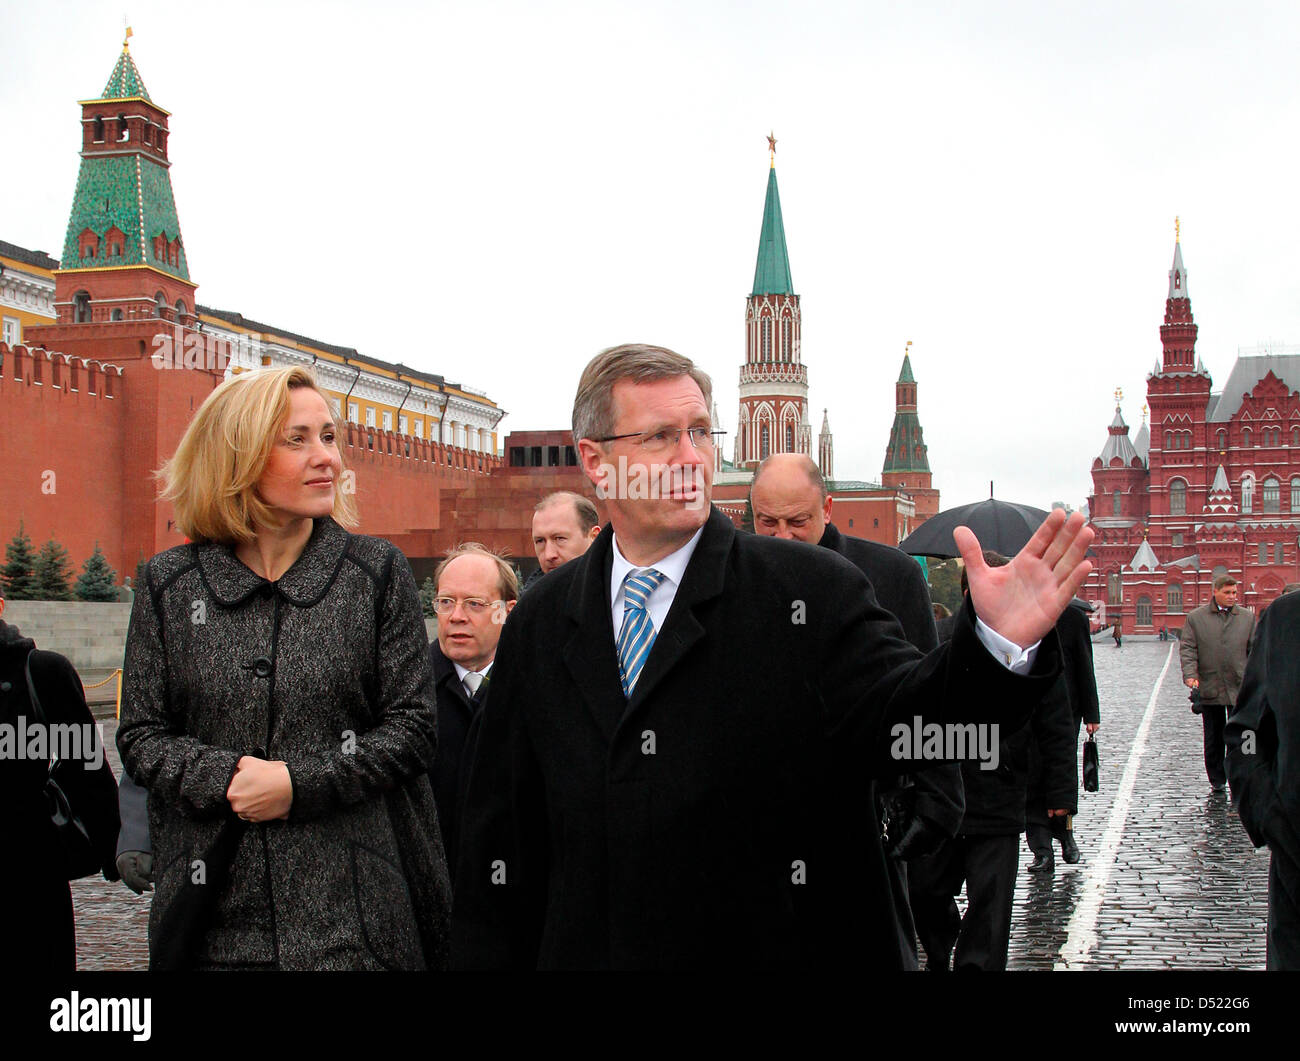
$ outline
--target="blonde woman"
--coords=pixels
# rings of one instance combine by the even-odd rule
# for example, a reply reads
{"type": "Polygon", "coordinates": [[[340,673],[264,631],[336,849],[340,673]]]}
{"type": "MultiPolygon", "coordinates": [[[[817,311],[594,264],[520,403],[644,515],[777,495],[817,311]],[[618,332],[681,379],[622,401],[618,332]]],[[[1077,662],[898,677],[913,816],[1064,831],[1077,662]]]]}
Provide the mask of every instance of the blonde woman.
{"type": "Polygon", "coordinates": [[[152,969],[422,969],[444,964],[450,891],[427,771],[435,754],[435,703],[417,587],[406,559],[390,543],[346,531],[357,523],[330,408],[307,370],[293,368],[239,375],[218,386],[202,405],[161,474],[180,527],[191,542],[154,556],[136,593],[126,652],[122,715],[117,741],[127,772],[148,790],[156,892],[149,922],[152,969]]]}

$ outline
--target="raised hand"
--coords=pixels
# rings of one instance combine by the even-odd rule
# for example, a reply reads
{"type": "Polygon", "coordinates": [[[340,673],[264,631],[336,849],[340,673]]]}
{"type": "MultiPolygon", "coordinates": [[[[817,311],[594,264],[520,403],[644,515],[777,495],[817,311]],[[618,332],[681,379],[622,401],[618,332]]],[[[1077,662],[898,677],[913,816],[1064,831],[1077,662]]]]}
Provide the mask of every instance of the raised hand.
{"type": "Polygon", "coordinates": [[[1051,513],[1024,548],[1005,566],[991,569],[983,560],[982,549],[974,533],[967,527],[957,527],[952,534],[966,566],[967,581],[977,616],[994,631],[1023,648],[1041,640],[1052,628],[1093,567],[1083,558],[1095,535],[1080,512],[1066,518],[1064,511],[1058,508],[1051,513]]]}

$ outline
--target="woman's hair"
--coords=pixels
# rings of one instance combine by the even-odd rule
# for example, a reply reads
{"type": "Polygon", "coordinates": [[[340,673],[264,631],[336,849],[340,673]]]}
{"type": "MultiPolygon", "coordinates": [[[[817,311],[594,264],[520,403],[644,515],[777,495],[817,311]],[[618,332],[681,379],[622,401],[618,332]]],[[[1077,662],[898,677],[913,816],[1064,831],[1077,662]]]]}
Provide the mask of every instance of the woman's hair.
{"type": "MultiPolygon", "coordinates": [[[[321,392],[312,373],[301,366],[239,374],[223,382],[204,401],[187,428],[175,452],[156,474],[164,481],[162,496],[173,504],[179,529],[192,541],[232,544],[254,540],[257,526],[277,527],[281,521],[255,491],[290,409],[290,391],[301,387],[321,392]]],[[[358,521],[354,497],[337,486],[332,517],[343,526],[355,526],[358,521]]]]}

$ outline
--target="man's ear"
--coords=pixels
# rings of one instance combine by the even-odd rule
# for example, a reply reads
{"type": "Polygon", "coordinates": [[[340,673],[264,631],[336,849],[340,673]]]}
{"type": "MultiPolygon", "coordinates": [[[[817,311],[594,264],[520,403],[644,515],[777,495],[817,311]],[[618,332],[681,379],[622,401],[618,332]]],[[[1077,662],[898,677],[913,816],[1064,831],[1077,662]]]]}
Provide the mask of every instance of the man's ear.
{"type": "Polygon", "coordinates": [[[612,472],[612,466],[605,462],[602,445],[589,439],[580,439],[577,444],[580,463],[586,475],[596,488],[598,495],[603,496],[602,491],[609,476],[612,472]]]}
{"type": "Polygon", "coordinates": [[[831,521],[831,515],[833,500],[833,498],[829,493],[824,502],[823,511],[824,523],[828,525],[831,521]]]}
{"type": "Polygon", "coordinates": [[[601,523],[596,523],[587,534],[587,538],[589,545],[594,542],[599,535],[602,529],[601,523]]]}

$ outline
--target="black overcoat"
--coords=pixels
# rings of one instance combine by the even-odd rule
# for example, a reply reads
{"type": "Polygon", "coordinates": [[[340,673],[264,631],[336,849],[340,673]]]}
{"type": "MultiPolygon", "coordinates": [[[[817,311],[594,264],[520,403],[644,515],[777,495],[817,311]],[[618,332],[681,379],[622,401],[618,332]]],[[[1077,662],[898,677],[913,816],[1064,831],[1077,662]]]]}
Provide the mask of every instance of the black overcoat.
{"type": "Polygon", "coordinates": [[[19,750],[20,737],[30,739],[34,724],[25,668],[31,655],[32,675],[46,720],[50,725],[87,727],[97,745],[82,747],[82,760],[66,759],[57,768],[55,777],[87,829],[105,877],[116,881],[115,848],[119,825],[116,786],[78,674],[69,661],[57,653],[41,651],[13,625],[0,621],[0,721],[13,745],[0,760],[0,850],[6,852],[6,868],[0,875],[0,907],[10,915],[1,952],[23,970],[70,972],[75,968],[75,944],[72,902],[57,835],[44,794],[48,760],[27,758],[27,752],[43,750],[27,743],[19,750]]]}
{"type": "Polygon", "coordinates": [[[439,823],[448,865],[454,880],[462,804],[469,773],[470,756],[467,751],[471,741],[472,725],[486,699],[487,691],[481,687],[478,696],[473,700],[468,696],[452,662],[443,653],[436,639],[429,647],[430,662],[435,684],[438,716],[438,748],[434,767],[431,773],[439,823]]]}
{"type": "Polygon", "coordinates": [[[176,546],[152,558],[136,594],[127,641],[121,722],[117,738],[125,768],[149,793],[149,830],[154,849],[155,892],[150,919],[151,960],[160,960],[158,929],[170,904],[181,896],[232,813],[225,795],[241,754],[286,761],[294,789],[289,818],[249,825],[239,839],[229,881],[193,957],[199,964],[276,963],[282,969],[419,969],[445,961],[450,894],[428,770],[434,759],[436,718],[427,642],[417,589],[408,562],[388,541],[350,534],[328,517],[317,520],[303,554],[277,582],[267,582],[238,560],[232,547],[213,544],[176,546]]]}
{"type": "Polygon", "coordinates": [[[1256,629],[1238,700],[1225,729],[1227,772],[1234,801],[1246,831],[1256,847],[1268,844],[1271,852],[1268,968],[1300,969],[1300,921],[1294,920],[1300,905],[1300,653],[1300,593],[1292,592],[1279,597],[1265,610],[1256,629]]]}
{"type": "Polygon", "coordinates": [[[902,968],[882,849],[872,816],[863,812],[873,777],[892,773],[890,722],[1005,719],[1027,709],[1055,677],[1056,651],[1046,644],[1032,677],[1012,676],[978,642],[971,613],[965,611],[953,642],[922,658],[878,604],[861,572],[831,550],[744,534],[716,509],[710,515],[629,703],[621,693],[610,606],[611,528],[606,528],[587,553],[543,579],[519,604],[504,627],[481,723],[463,823],[453,918],[453,964],[460,967],[627,968],[775,967],[902,968]]]}

